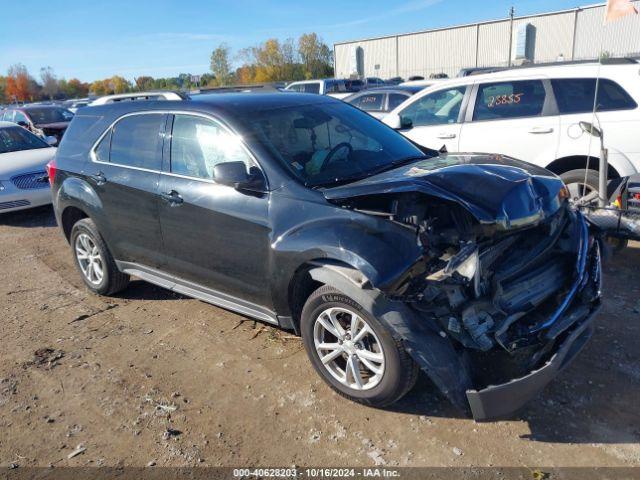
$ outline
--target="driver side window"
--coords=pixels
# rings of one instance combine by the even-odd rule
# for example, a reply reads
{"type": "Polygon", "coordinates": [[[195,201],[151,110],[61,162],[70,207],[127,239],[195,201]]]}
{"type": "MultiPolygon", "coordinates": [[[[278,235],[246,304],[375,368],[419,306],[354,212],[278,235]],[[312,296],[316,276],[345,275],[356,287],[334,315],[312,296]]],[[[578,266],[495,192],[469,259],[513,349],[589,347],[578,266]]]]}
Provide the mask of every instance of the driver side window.
{"type": "Polygon", "coordinates": [[[415,127],[457,123],[465,92],[467,87],[462,86],[431,93],[422,97],[400,112],[400,116],[403,124],[410,124],[415,127]]]}

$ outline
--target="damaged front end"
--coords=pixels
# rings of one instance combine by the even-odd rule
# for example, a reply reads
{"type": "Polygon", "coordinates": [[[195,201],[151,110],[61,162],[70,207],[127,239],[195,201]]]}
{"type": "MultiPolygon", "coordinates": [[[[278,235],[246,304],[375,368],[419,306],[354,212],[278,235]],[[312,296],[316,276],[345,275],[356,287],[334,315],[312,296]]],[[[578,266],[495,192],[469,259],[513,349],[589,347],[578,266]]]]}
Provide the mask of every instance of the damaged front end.
{"type": "Polygon", "coordinates": [[[449,192],[443,194],[445,185],[465,169],[468,177],[483,181],[478,165],[450,166],[442,170],[419,177],[407,171],[412,187],[391,188],[387,179],[381,182],[387,186],[382,193],[359,194],[349,197],[333,192],[333,200],[350,209],[383,217],[413,230],[423,254],[418,262],[377,288],[381,292],[371,308],[407,343],[414,358],[453,402],[470,410],[477,420],[503,417],[520,408],[549,382],[580,350],[592,333],[590,323],[600,304],[601,278],[600,244],[590,235],[584,217],[567,203],[561,181],[550,176],[540,178],[526,171],[492,165],[491,172],[502,176],[487,194],[499,196],[493,203],[474,201],[469,191],[456,197],[449,192]],[[393,310],[415,320],[400,325],[387,310],[393,310]],[[448,352],[439,356],[432,353],[440,348],[448,352]],[[437,333],[438,340],[429,331],[437,333]]]}

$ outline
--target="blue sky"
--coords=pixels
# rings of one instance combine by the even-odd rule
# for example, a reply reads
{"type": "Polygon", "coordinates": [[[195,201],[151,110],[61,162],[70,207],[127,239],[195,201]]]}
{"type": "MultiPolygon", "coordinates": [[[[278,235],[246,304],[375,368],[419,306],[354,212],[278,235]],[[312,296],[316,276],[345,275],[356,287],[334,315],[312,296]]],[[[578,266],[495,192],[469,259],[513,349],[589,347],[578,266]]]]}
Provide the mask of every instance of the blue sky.
{"type": "Polygon", "coordinates": [[[576,0],[474,0],[339,0],[283,0],[275,1],[257,0],[209,1],[167,0],[115,0],[90,2],[86,0],[23,0],[3,2],[2,11],[3,24],[0,36],[0,74],[4,74],[11,64],[21,62],[36,78],[41,66],[51,66],[58,76],[89,81],[117,74],[130,79],[141,75],[174,76],[181,72],[202,73],[207,71],[210,51],[223,41],[235,51],[273,37],[282,39],[313,31],[319,33],[330,46],[335,42],[373,36],[406,32],[506,17],[510,5],[516,6],[516,16],[576,7],[576,0]]]}

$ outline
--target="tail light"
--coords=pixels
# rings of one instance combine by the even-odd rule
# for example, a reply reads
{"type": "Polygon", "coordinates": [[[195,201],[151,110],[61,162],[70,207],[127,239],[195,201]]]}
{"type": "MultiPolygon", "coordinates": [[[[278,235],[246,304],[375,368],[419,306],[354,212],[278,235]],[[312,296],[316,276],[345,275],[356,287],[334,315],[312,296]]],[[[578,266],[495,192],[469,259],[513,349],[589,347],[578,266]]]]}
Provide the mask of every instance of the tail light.
{"type": "Polygon", "coordinates": [[[57,171],[57,167],[55,158],[54,158],[46,165],[46,169],[49,180],[50,185],[53,185],[55,178],[56,173],[57,171]]]}

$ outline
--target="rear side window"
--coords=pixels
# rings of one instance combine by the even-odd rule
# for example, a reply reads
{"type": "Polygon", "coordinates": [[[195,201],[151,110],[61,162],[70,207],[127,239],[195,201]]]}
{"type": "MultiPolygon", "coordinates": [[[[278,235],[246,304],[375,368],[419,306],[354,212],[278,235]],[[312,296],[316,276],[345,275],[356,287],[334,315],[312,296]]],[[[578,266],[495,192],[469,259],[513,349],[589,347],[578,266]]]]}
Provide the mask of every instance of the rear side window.
{"type": "Polygon", "coordinates": [[[308,84],[304,84],[304,93],[319,94],[320,92],[320,84],[318,83],[310,83],[308,84]]]}
{"type": "MultiPolygon", "coordinates": [[[[592,112],[594,104],[596,85],[596,79],[559,79],[551,81],[560,113],[565,114],[583,113],[592,112]]],[[[631,96],[618,84],[607,79],[601,79],[598,88],[598,94],[597,111],[608,111],[634,109],[638,106],[631,96]]]]}
{"type": "Polygon", "coordinates": [[[356,106],[365,111],[379,111],[383,109],[384,99],[385,94],[367,94],[360,97],[354,102],[356,106]]]}
{"type": "Polygon", "coordinates": [[[406,100],[410,96],[400,95],[402,94],[391,93],[389,96],[389,111],[393,110],[406,100]]]}
{"type": "Polygon", "coordinates": [[[542,114],[546,96],[542,80],[529,80],[527,81],[519,81],[484,84],[479,87],[474,111],[473,120],[496,120],[538,116],[542,114]]]}
{"type": "Polygon", "coordinates": [[[213,174],[214,166],[220,163],[228,162],[241,161],[249,167],[251,163],[250,158],[242,146],[240,137],[230,132],[214,121],[201,117],[185,115],[176,115],[174,119],[171,141],[171,173],[192,177],[213,180],[213,174]]]}
{"type": "Polygon", "coordinates": [[[159,147],[160,135],[164,120],[164,115],[154,113],[128,116],[120,120],[113,128],[111,134],[110,162],[121,165],[154,170],[161,170],[161,156],[159,147]]]}

